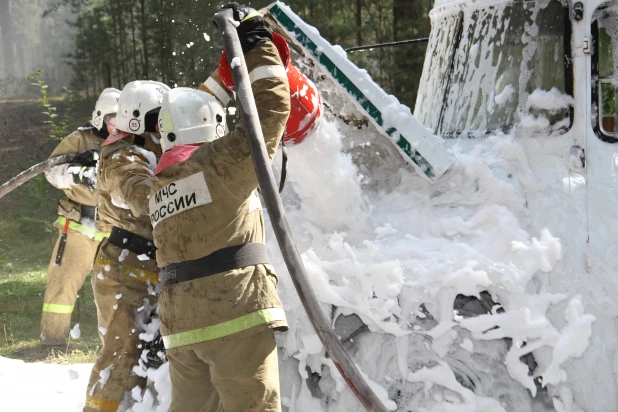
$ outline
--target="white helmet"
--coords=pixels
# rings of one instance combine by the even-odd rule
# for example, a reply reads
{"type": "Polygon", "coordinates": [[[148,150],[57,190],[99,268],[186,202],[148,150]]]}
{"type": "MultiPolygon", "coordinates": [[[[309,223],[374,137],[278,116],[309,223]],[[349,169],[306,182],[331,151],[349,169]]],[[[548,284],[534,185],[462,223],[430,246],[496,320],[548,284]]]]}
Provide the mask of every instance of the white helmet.
{"type": "Polygon", "coordinates": [[[175,145],[200,143],[212,141],[225,135],[227,131],[226,124],[226,115],[223,107],[213,95],[202,91],[184,87],[173,89],[164,95],[159,117],[159,128],[161,135],[161,145],[163,152],[170,150],[175,145]]]}
{"type": "Polygon", "coordinates": [[[92,118],[91,123],[97,130],[101,130],[103,126],[105,116],[111,114],[116,114],[118,110],[118,101],[120,94],[120,90],[113,88],[106,88],[101,93],[95,105],[95,108],[92,114],[92,118]]]}
{"type": "MultiPolygon", "coordinates": [[[[116,120],[116,128],[121,131],[140,135],[146,131],[147,114],[161,107],[162,95],[171,89],[168,86],[162,83],[154,81],[133,81],[124,86],[118,101],[118,110],[116,120]]],[[[156,124],[156,116],[153,123],[156,124]]]]}

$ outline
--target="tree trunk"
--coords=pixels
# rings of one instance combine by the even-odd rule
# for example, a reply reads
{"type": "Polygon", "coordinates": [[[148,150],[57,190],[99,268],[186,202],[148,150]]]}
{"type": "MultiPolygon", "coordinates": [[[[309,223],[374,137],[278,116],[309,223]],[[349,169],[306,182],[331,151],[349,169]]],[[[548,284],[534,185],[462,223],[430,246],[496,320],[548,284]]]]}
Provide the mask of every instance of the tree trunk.
{"type": "Polygon", "coordinates": [[[124,24],[123,13],[123,9],[122,5],[119,0],[118,4],[116,8],[118,15],[117,19],[118,23],[118,29],[120,50],[122,55],[121,59],[122,77],[122,83],[124,84],[128,83],[129,80],[127,64],[128,57],[126,35],[126,25],[124,24]]]}
{"type": "Polygon", "coordinates": [[[104,62],[102,67],[103,71],[103,78],[104,88],[107,88],[112,87],[112,71],[109,62],[104,62]]]}
{"type": "MultiPolygon", "coordinates": [[[[114,49],[111,54],[112,58],[111,59],[111,65],[115,68],[117,83],[120,84],[121,82],[120,69],[117,63],[120,57],[118,51],[119,50],[118,43],[117,28],[118,28],[117,24],[116,15],[114,11],[114,5],[113,0],[109,0],[109,4],[112,21],[112,25],[113,43],[114,49]]],[[[112,75],[110,72],[110,79],[112,75]]]]}
{"type": "Polygon", "coordinates": [[[133,77],[138,78],[138,62],[137,64],[138,55],[136,43],[135,28],[134,15],[133,11],[134,7],[134,0],[129,1],[130,11],[130,17],[132,36],[133,59],[133,64],[134,68],[133,77]]]}
{"type": "Polygon", "coordinates": [[[145,0],[140,0],[141,10],[140,9],[141,15],[141,37],[143,53],[143,69],[142,74],[144,79],[148,79],[149,73],[149,58],[147,40],[146,16],[145,11],[145,0]]]}
{"type": "Polygon", "coordinates": [[[362,0],[356,0],[356,41],[358,46],[362,45],[362,0]]]}
{"type": "Polygon", "coordinates": [[[18,65],[18,69],[17,73],[24,77],[27,76],[27,71],[24,54],[24,51],[26,47],[23,36],[23,34],[15,39],[15,54],[17,59],[18,65]]]}
{"type": "Polygon", "coordinates": [[[0,21],[4,62],[4,76],[14,76],[15,74],[13,62],[14,62],[13,47],[13,32],[10,0],[0,0],[0,21]]]}
{"type": "Polygon", "coordinates": [[[165,0],[160,0],[160,6],[158,22],[159,32],[160,36],[159,37],[160,63],[162,83],[167,83],[167,66],[165,48],[166,20],[165,16],[166,12],[165,7],[165,0]]]}

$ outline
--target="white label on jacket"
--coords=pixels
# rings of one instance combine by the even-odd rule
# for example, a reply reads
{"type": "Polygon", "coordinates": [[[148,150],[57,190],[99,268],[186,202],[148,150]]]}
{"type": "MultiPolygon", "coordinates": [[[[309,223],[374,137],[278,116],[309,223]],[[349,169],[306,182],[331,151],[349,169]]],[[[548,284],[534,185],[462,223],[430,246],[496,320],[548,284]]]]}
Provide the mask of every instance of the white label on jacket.
{"type": "Polygon", "coordinates": [[[193,208],[207,204],[212,202],[212,198],[202,172],[199,172],[190,176],[168,184],[149,198],[150,217],[153,227],[162,220],[193,208]]]}

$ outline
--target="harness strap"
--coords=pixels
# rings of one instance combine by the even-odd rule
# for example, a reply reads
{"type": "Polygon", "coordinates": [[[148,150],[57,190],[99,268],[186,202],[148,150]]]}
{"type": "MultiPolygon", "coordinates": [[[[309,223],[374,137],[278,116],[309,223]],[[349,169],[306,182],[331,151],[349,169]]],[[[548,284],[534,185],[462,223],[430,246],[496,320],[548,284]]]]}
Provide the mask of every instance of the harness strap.
{"type": "Polygon", "coordinates": [[[108,242],[113,245],[123,249],[127,249],[137,255],[146,255],[151,259],[156,260],[156,248],[152,240],[147,239],[131,232],[114,226],[109,237],[108,242]]]}
{"type": "Polygon", "coordinates": [[[91,219],[95,221],[97,220],[97,208],[94,206],[80,205],[81,207],[81,217],[86,217],[91,219]]]}
{"type": "Polygon", "coordinates": [[[209,255],[199,259],[170,264],[162,269],[159,276],[164,287],[229,271],[259,264],[269,264],[269,260],[266,245],[259,243],[247,243],[218,250],[209,255]]]}

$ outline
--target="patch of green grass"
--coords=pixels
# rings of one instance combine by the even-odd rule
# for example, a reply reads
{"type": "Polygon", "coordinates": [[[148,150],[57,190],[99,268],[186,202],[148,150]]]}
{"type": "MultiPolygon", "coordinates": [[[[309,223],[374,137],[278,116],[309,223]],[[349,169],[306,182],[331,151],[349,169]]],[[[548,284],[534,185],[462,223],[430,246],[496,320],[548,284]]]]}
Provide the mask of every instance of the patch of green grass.
{"type": "Polygon", "coordinates": [[[83,349],[70,347],[68,351],[56,350],[52,350],[52,353],[48,356],[47,360],[49,363],[66,365],[66,364],[85,363],[93,363],[96,361],[99,345],[94,347],[86,347],[83,349]]]}
{"type": "Polygon", "coordinates": [[[0,200],[0,209],[9,212],[0,214],[0,356],[21,359],[27,361],[40,361],[56,363],[94,362],[100,343],[97,328],[95,305],[89,276],[85,281],[72,315],[71,325],[80,322],[81,336],[79,340],[71,340],[66,348],[53,349],[42,346],[39,339],[40,333],[40,321],[47,277],[47,269],[58,232],[51,224],[55,221],[57,200],[62,196],[62,192],[53,188],[45,181],[42,175],[0,200]]]}

